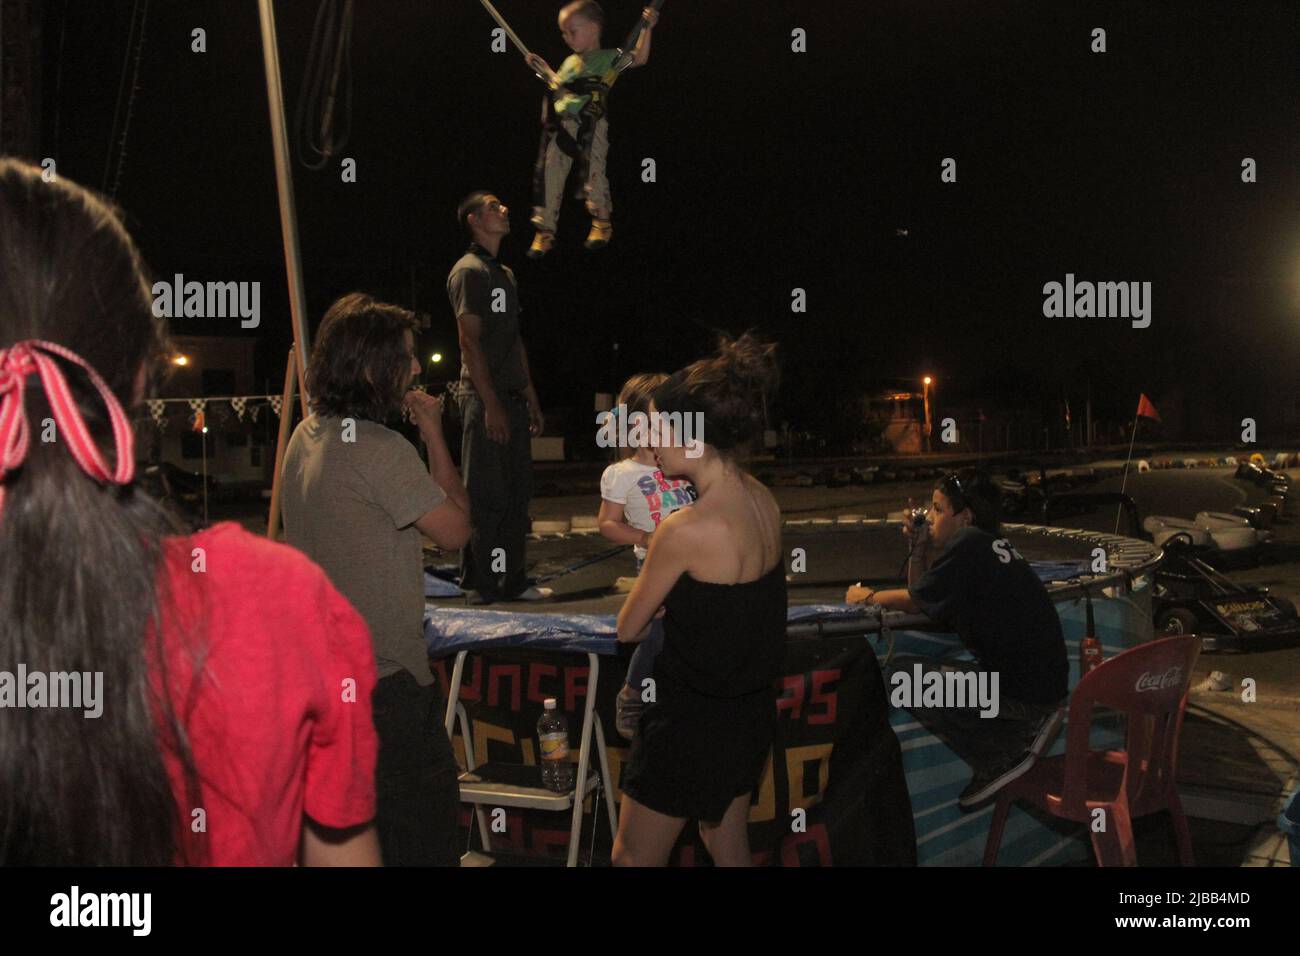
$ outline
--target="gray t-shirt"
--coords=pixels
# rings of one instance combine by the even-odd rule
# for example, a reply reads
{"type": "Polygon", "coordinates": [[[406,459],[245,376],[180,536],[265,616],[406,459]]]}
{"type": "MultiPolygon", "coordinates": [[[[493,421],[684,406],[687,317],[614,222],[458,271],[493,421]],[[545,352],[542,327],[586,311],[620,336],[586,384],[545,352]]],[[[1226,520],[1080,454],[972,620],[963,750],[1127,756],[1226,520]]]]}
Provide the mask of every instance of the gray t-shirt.
{"type": "Polygon", "coordinates": [[[432,683],[423,631],[424,595],[421,538],[413,522],[444,502],[446,495],[433,480],[412,444],[403,436],[379,424],[355,418],[355,441],[345,441],[344,419],[311,415],[297,426],[288,445],[284,461],[282,501],[287,543],[305,553],[325,570],[334,586],[347,598],[368,623],[380,679],[405,668],[423,685],[432,683]]]}
{"type": "MultiPolygon", "coordinates": [[[[480,341],[494,389],[498,392],[523,390],[527,384],[518,352],[520,343],[518,294],[513,272],[474,243],[452,268],[447,281],[447,291],[453,314],[457,319],[466,314],[474,314],[481,319],[480,341]]],[[[471,381],[468,367],[462,362],[461,381],[467,383],[471,381]]]]}

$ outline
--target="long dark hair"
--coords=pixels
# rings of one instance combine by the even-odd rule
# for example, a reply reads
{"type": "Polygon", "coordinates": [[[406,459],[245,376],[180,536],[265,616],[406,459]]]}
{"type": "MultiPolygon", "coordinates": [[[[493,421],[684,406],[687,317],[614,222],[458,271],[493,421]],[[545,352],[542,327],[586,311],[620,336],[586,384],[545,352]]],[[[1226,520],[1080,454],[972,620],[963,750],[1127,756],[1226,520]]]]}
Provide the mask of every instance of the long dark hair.
{"type": "Polygon", "coordinates": [[[404,331],[416,333],[418,323],[413,313],[399,307],[380,302],[363,293],[351,293],[336,300],[325,313],[308,365],[307,386],[313,412],[329,416],[362,418],[381,423],[398,415],[409,379],[410,356],[405,345],[404,331]]]}
{"type": "MultiPolygon", "coordinates": [[[[25,381],[25,409],[34,432],[24,464],[6,476],[0,521],[0,668],[33,672],[103,672],[103,710],[97,719],[69,706],[0,710],[0,864],[168,865],[184,855],[180,816],[164,762],[163,741],[178,753],[193,796],[197,778],[182,724],[172,705],[165,670],[155,693],[149,661],[163,668],[161,610],[168,598],[159,571],[164,536],[176,530],[164,512],[136,486],[101,485],[82,472],[64,440],[40,441],[41,422],[53,414],[38,375],[25,381]]],[[[166,332],[155,319],[139,253],[110,206],[67,179],[44,182],[41,169],[0,158],[0,350],[26,339],[50,340],[77,353],[98,372],[126,410],[133,408],[137,376],[143,368],[146,386],[161,364],[166,332]]],[[[111,460],[114,446],[106,408],[84,371],[62,360],[60,366],[92,437],[111,460]]]]}

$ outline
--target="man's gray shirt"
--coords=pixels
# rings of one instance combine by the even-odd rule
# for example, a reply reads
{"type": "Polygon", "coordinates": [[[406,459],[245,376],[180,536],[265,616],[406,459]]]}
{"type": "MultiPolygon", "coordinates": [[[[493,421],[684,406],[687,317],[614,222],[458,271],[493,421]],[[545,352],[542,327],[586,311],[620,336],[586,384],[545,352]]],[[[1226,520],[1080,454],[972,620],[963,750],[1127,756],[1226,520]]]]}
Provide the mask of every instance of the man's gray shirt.
{"type": "Polygon", "coordinates": [[[284,462],[282,502],[287,543],[303,552],[325,570],[334,586],[348,599],[368,623],[380,679],[406,669],[424,686],[432,682],[423,630],[424,600],[423,558],[420,533],[413,523],[447,499],[407,439],[382,425],[363,419],[355,419],[355,441],[345,441],[344,419],[312,415],[297,426],[288,445],[284,462]]]}
{"type": "MultiPolygon", "coordinates": [[[[519,308],[518,292],[513,272],[476,243],[454,264],[447,281],[447,290],[454,317],[458,319],[465,314],[474,314],[481,319],[480,344],[494,388],[498,393],[523,390],[527,384],[520,353],[519,308]]],[[[467,385],[471,380],[467,364],[462,360],[461,381],[467,385]]]]}

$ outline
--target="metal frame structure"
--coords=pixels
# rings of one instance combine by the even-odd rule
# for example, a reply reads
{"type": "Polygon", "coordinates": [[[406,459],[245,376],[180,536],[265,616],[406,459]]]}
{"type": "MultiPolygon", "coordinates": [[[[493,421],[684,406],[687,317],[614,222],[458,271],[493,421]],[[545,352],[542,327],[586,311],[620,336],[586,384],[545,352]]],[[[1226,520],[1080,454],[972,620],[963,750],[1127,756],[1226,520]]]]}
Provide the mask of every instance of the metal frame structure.
{"type": "Polygon", "coordinates": [[[258,0],[259,15],[279,204],[294,343],[287,360],[281,419],[278,434],[267,536],[273,540],[278,533],[280,518],[281,472],[292,420],[292,401],[296,385],[303,417],[309,415],[309,400],[305,380],[310,344],[306,323],[306,305],[287,126],[273,4],[273,0],[258,0]]]}

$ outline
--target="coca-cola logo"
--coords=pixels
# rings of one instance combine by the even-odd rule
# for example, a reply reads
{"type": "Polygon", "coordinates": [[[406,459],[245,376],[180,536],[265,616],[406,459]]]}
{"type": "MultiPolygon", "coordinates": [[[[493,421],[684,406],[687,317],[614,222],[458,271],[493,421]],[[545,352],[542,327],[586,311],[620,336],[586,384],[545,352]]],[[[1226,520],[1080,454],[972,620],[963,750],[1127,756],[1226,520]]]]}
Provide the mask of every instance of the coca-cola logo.
{"type": "Polygon", "coordinates": [[[1173,666],[1162,674],[1152,674],[1146,671],[1140,676],[1135,685],[1135,690],[1139,692],[1164,690],[1178,685],[1181,678],[1181,666],[1173,666]]]}

